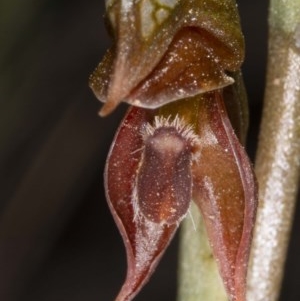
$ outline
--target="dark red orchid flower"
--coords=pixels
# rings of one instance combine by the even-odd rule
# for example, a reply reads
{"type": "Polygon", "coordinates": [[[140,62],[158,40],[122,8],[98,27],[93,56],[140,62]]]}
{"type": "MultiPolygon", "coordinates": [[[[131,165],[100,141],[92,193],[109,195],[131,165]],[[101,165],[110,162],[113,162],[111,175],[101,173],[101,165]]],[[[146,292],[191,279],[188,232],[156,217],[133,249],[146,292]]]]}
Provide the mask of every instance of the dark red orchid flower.
{"type": "Polygon", "coordinates": [[[187,106],[191,109],[189,115],[181,116],[177,113],[166,116],[162,110],[147,110],[134,107],[130,108],[117,133],[108,157],[105,175],[105,181],[108,203],[121,233],[126,247],[128,264],[127,278],[116,301],[129,301],[135,296],[152,274],[157,264],[183,218],[187,215],[191,201],[195,202],[203,215],[211,245],[227,292],[232,301],[245,301],[246,272],[257,201],[255,181],[251,165],[245,152],[233,130],[225,109],[221,91],[216,91],[185,100],[183,104],[173,104],[176,108],[175,112],[180,112],[180,107],[187,106]]]}
{"type": "Polygon", "coordinates": [[[244,43],[240,28],[235,0],[106,0],[108,21],[116,42],[90,77],[90,85],[98,99],[105,103],[100,112],[102,116],[109,114],[122,100],[134,106],[130,108],[117,133],[108,157],[105,175],[105,184],[108,203],[126,246],[128,265],[127,277],[116,301],[129,301],[135,296],[149,278],[179,225],[186,216],[192,201],[198,206],[203,216],[211,246],[230,301],[245,301],[246,272],[257,201],[256,185],[250,162],[240,142],[246,127],[244,105],[237,90],[229,87],[241,87],[239,71],[244,55],[244,43]],[[235,127],[236,135],[226,113],[224,99],[235,127]]]}

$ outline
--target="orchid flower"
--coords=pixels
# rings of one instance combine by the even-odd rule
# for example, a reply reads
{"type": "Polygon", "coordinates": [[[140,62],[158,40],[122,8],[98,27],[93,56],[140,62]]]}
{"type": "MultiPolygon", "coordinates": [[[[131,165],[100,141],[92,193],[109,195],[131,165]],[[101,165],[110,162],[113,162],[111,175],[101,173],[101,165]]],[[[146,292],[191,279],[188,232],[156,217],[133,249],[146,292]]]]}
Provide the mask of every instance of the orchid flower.
{"type": "Polygon", "coordinates": [[[237,75],[243,58],[243,40],[240,30],[235,3],[230,0],[209,1],[195,0],[107,0],[106,4],[109,21],[117,43],[108,52],[91,77],[90,84],[96,96],[105,103],[100,113],[103,117],[108,114],[123,100],[131,105],[115,136],[107,161],[105,173],[105,187],[108,204],[125,244],[128,264],[127,277],[116,301],[131,301],[150,277],[181,222],[186,217],[192,201],[197,205],[203,217],[210,242],[228,296],[231,301],[245,301],[247,266],[257,203],[257,187],[251,164],[240,141],[246,124],[244,112],[235,92],[237,85],[229,74],[237,75]],[[233,114],[238,125],[234,130],[227,113],[228,103],[233,114]]]}

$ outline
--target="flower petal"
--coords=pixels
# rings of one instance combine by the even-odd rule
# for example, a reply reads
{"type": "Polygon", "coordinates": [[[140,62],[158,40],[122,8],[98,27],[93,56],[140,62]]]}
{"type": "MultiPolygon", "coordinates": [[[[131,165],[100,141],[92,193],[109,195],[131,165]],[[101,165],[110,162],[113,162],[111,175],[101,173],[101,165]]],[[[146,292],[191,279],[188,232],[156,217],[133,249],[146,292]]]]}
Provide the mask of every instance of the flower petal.
{"type": "MultiPolygon", "coordinates": [[[[146,108],[153,108],[176,99],[179,89],[183,89],[180,98],[192,96],[197,93],[223,87],[229,83],[230,79],[223,71],[234,71],[238,70],[243,59],[244,53],[244,46],[235,1],[227,0],[176,0],[172,1],[156,0],[117,0],[115,1],[107,1],[107,12],[113,28],[116,44],[113,52],[114,62],[111,70],[103,72],[102,68],[111,68],[111,66],[100,64],[90,78],[90,85],[99,100],[105,103],[101,111],[102,116],[109,114],[122,100],[146,108]],[[155,71],[160,76],[164,66],[172,70],[172,53],[167,54],[174,45],[174,37],[182,31],[185,33],[191,30],[194,34],[192,40],[197,35],[194,49],[190,44],[190,49],[185,52],[184,45],[180,51],[177,45],[176,51],[180,58],[175,63],[177,70],[174,74],[186,73],[188,79],[184,79],[183,86],[180,85],[181,81],[171,77],[169,84],[176,84],[176,90],[167,89],[165,97],[161,86],[159,90],[159,95],[155,96],[156,91],[148,91],[151,97],[147,97],[142,93],[130,95],[132,91],[139,86],[144,87],[141,92],[146,88],[141,83],[147,84],[149,75],[155,71]],[[208,86],[205,81],[209,67],[213,67],[217,74],[216,78],[210,71],[208,80],[212,80],[208,86]],[[109,81],[100,75],[110,73],[109,81]],[[201,75],[202,67],[204,67],[204,83],[201,75]],[[179,64],[181,54],[184,64],[179,64]],[[188,69],[183,68],[188,64],[188,69]],[[106,91],[105,95],[100,91],[106,91]],[[108,85],[104,89],[103,85],[108,85]]],[[[151,84],[154,88],[155,80],[151,84]]],[[[170,71],[169,76],[174,72],[170,71]]]]}
{"type": "Polygon", "coordinates": [[[206,95],[200,103],[199,114],[199,125],[198,132],[202,142],[200,160],[193,165],[193,192],[194,202],[199,206],[205,222],[210,242],[227,292],[231,300],[238,301],[245,301],[246,277],[250,246],[257,204],[257,190],[256,183],[252,168],[244,149],[239,142],[230,124],[220,92],[213,92],[206,95]]]}
{"type": "Polygon", "coordinates": [[[248,130],[249,120],[249,113],[247,95],[241,71],[238,71],[230,74],[234,79],[234,84],[226,87],[223,90],[223,96],[226,109],[229,118],[232,126],[237,137],[243,146],[246,141],[246,135],[248,130]]]}
{"type": "MultiPolygon", "coordinates": [[[[137,182],[138,171],[141,163],[143,151],[143,138],[140,131],[146,126],[147,122],[151,122],[153,118],[153,112],[149,112],[145,110],[136,108],[131,108],[122,123],[116,135],[108,157],[105,174],[105,184],[108,203],[114,218],[123,238],[127,254],[127,261],[128,267],[126,280],[116,300],[117,301],[129,301],[135,296],[152,274],[157,264],[178,227],[178,223],[168,223],[154,222],[146,218],[144,214],[140,214],[139,209],[137,209],[138,204],[137,195],[134,190],[137,182]]],[[[147,183],[140,183],[140,189],[148,189],[147,183]]],[[[160,199],[154,196],[152,202],[158,202],[160,199]]],[[[149,167],[146,167],[146,174],[151,175],[149,171],[149,167]]]]}
{"type": "Polygon", "coordinates": [[[129,104],[137,106],[142,106],[148,108],[156,108],[179,99],[190,97],[200,93],[203,93],[230,85],[235,81],[225,73],[223,68],[216,59],[207,45],[205,45],[205,38],[207,38],[205,34],[197,31],[193,28],[184,28],[176,34],[167,52],[157,66],[125,99],[129,104]]]}

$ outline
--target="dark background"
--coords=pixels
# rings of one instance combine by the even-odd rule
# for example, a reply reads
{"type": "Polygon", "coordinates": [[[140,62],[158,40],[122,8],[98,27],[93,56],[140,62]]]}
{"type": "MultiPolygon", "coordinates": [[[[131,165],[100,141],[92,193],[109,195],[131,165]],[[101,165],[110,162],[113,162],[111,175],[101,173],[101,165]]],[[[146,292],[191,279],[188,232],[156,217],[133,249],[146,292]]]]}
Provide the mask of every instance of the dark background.
{"type": "MultiPolygon", "coordinates": [[[[103,188],[103,172],[105,160],[114,133],[127,106],[123,105],[108,117],[103,119],[97,116],[100,105],[87,86],[88,77],[99,61],[110,44],[103,22],[104,0],[79,1],[53,0],[26,1],[2,0],[0,4],[0,204],[0,301],[97,301],[113,301],[124,279],[126,270],[126,260],[124,247],[106,204],[103,188]]],[[[246,59],[243,69],[250,102],[251,118],[248,146],[250,157],[254,158],[261,112],[266,65],[267,37],[267,2],[260,0],[238,0],[246,42],[246,59]]],[[[175,300],[176,289],[177,237],[172,243],[152,279],[135,301],[162,300],[175,300]]],[[[299,226],[300,215],[298,209],[291,242],[281,300],[300,301],[300,267],[299,263],[300,245],[296,230],[299,226]]]]}

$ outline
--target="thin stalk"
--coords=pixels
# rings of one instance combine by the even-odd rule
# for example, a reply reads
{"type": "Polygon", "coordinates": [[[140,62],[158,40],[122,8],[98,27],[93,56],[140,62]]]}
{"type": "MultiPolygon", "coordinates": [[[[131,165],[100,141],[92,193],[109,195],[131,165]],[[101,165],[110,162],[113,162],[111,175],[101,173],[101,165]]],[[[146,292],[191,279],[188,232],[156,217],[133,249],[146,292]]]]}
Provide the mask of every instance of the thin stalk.
{"type": "Polygon", "coordinates": [[[203,220],[196,205],[192,204],[190,211],[190,216],[185,219],[182,226],[180,240],[179,280],[178,301],[198,301],[202,300],[209,301],[226,301],[227,299],[225,291],[220,277],[218,271],[208,240],[203,220]]]}
{"type": "Polygon", "coordinates": [[[252,251],[252,258],[248,274],[248,301],[274,301],[278,299],[282,280],[287,248],[289,241],[289,235],[292,223],[299,180],[300,144],[300,17],[300,0],[285,1],[279,0],[274,0],[270,2],[269,21],[269,54],[266,89],[259,144],[255,167],[259,185],[260,202],[252,251]]]}

